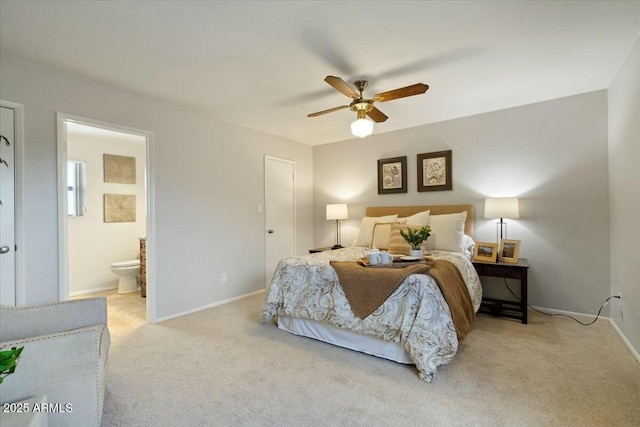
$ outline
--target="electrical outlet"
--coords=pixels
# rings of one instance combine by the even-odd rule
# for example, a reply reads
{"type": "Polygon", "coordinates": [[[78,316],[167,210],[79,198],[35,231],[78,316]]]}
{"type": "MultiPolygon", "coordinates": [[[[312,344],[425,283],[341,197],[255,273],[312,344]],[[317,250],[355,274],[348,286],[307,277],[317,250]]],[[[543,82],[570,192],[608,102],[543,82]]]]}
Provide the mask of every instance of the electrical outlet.
{"type": "Polygon", "coordinates": [[[220,276],[220,283],[223,284],[227,283],[227,275],[226,273],[222,273],[220,276]]]}

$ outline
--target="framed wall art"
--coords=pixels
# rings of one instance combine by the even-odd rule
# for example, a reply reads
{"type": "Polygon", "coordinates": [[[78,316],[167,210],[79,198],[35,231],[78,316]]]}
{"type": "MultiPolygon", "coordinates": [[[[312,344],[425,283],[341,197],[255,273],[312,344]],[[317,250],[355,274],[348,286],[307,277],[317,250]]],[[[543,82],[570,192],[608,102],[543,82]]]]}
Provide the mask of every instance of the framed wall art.
{"type": "Polygon", "coordinates": [[[497,258],[498,249],[498,245],[496,243],[480,242],[476,242],[473,257],[473,261],[480,262],[491,263],[495,263],[497,258]]]}
{"type": "Polygon", "coordinates": [[[417,187],[419,192],[448,190],[452,190],[452,150],[418,154],[417,157],[417,187]]]}
{"type": "Polygon", "coordinates": [[[407,193],[407,157],[405,156],[392,158],[382,159],[378,160],[378,194],[407,193]]]}
{"type": "Polygon", "coordinates": [[[502,239],[500,245],[498,255],[498,259],[500,262],[511,263],[517,263],[518,261],[520,246],[520,240],[516,240],[502,239]]]}

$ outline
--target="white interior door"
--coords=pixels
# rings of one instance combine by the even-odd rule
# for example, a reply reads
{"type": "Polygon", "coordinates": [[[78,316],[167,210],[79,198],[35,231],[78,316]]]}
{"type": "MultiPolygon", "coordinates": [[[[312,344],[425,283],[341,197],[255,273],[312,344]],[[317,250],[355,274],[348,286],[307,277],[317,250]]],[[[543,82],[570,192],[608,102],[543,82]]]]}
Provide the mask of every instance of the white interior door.
{"type": "Polygon", "coordinates": [[[0,107],[0,133],[2,137],[0,143],[0,199],[1,203],[0,208],[0,304],[16,306],[15,231],[15,113],[13,109],[5,107],[0,107]]]}
{"type": "Polygon", "coordinates": [[[283,258],[295,255],[295,163],[288,160],[265,156],[265,243],[266,281],[268,286],[279,261],[283,258]]]}

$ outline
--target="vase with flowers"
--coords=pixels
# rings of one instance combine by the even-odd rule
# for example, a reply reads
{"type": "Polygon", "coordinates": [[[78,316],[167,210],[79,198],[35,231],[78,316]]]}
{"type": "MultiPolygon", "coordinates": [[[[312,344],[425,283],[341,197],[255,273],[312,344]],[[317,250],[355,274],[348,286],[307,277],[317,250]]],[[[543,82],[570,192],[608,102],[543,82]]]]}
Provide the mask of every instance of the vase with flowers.
{"type": "Polygon", "coordinates": [[[407,231],[400,230],[400,234],[411,247],[410,256],[416,257],[422,259],[424,256],[424,251],[422,247],[423,242],[427,240],[431,233],[431,229],[428,225],[419,228],[415,228],[407,227],[407,231]]]}

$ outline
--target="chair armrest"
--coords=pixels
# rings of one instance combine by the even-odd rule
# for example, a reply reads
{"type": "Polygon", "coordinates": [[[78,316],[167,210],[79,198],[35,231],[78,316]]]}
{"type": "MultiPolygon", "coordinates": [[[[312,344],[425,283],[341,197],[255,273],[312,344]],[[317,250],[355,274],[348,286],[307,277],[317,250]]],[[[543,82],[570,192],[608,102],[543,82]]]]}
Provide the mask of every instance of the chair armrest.
{"type": "Polygon", "coordinates": [[[61,411],[49,413],[50,425],[96,426],[100,425],[103,410],[105,378],[110,340],[108,328],[104,325],[96,325],[70,331],[10,341],[0,342],[0,346],[7,348],[25,346],[14,373],[5,378],[0,389],[0,403],[13,402],[39,395],[47,395],[50,404],[60,404],[61,411]]]}
{"type": "Polygon", "coordinates": [[[0,341],[9,341],[67,331],[94,325],[107,325],[107,312],[106,297],[90,298],[28,306],[0,306],[0,341]]]}

